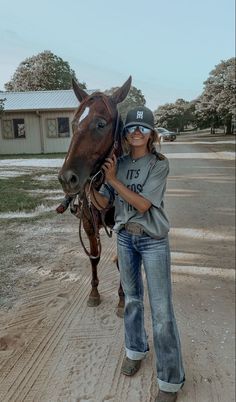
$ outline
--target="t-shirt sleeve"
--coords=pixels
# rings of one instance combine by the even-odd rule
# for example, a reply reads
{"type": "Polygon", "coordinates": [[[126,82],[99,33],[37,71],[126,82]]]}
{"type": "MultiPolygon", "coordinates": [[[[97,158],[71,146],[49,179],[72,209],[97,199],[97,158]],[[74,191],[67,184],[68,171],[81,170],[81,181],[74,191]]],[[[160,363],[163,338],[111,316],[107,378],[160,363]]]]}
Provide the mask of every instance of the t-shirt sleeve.
{"type": "Polygon", "coordinates": [[[160,207],[163,201],[165,192],[166,186],[167,177],[169,172],[169,162],[167,158],[162,160],[157,160],[155,164],[151,169],[143,186],[142,192],[140,194],[145,198],[149,200],[152,204],[158,208],[160,207]]]}
{"type": "Polygon", "coordinates": [[[104,196],[109,200],[109,204],[112,205],[114,201],[114,191],[113,187],[106,183],[102,185],[99,191],[100,194],[104,196]]]}

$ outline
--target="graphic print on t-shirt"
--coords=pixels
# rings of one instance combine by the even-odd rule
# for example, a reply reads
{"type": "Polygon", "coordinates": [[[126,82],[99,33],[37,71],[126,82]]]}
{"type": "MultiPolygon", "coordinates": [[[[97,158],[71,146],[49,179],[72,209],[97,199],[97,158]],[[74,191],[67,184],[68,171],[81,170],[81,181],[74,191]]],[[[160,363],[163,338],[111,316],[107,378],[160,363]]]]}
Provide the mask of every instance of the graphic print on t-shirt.
{"type": "MultiPolygon", "coordinates": [[[[143,189],[143,185],[139,182],[137,182],[141,175],[140,174],[141,169],[128,169],[126,173],[126,187],[132,191],[139,194],[140,193],[141,193],[143,189]]],[[[129,203],[127,207],[129,212],[137,209],[130,204],[129,203]]]]}

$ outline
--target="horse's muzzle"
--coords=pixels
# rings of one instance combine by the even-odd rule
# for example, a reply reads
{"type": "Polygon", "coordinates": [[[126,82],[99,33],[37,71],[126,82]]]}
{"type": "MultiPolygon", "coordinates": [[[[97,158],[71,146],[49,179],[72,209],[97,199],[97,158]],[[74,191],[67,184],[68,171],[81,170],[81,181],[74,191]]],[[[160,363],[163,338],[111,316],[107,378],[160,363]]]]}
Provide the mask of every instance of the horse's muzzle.
{"type": "Polygon", "coordinates": [[[79,177],[74,171],[70,170],[66,170],[62,173],[63,172],[59,172],[58,179],[63,189],[66,193],[70,193],[75,194],[80,192],[81,186],[80,180],[79,177]]]}

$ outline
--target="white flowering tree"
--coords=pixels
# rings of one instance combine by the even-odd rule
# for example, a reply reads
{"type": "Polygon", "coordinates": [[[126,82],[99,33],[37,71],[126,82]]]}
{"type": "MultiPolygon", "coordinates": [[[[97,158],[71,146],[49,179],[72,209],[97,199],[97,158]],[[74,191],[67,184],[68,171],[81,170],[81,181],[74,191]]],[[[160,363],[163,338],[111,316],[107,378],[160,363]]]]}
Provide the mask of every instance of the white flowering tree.
{"type": "Polygon", "coordinates": [[[221,124],[224,124],[226,129],[226,134],[230,134],[232,131],[232,121],[235,117],[236,110],[235,97],[235,63],[236,59],[234,57],[220,63],[211,71],[208,79],[204,83],[204,90],[201,96],[196,100],[196,116],[199,122],[202,122],[205,126],[210,124],[212,131],[221,124]]]}
{"type": "Polygon", "coordinates": [[[195,117],[194,116],[195,105],[194,102],[188,102],[183,99],[179,99],[174,103],[168,103],[159,107],[154,111],[155,125],[156,127],[160,126],[175,130],[178,132],[182,131],[190,124],[194,124],[195,117]]]}
{"type": "MultiPolygon", "coordinates": [[[[70,89],[72,86],[72,78],[77,80],[75,72],[70,67],[69,63],[52,53],[51,51],[46,50],[37,55],[26,59],[22,62],[20,64],[16,70],[11,80],[5,84],[5,89],[8,91],[28,91],[49,90],[70,89]]],[[[85,83],[80,84],[82,88],[86,88],[85,83]]]]}

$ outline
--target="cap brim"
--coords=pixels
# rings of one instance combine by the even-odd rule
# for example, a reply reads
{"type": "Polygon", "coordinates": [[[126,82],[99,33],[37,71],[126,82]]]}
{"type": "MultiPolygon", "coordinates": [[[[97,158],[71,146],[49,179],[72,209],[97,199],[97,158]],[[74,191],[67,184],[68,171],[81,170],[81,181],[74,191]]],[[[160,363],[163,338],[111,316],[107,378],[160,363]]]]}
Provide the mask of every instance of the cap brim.
{"type": "Polygon", "coordinates": [[[135,122],[130,122],[124,126],[124,130],[125,129],[132,126],[138,126],[138,125],[148,128],[152,130],[154,130],[154,127],[153,127],[147,123],[143,122],[133,121],[135,122]]]}

